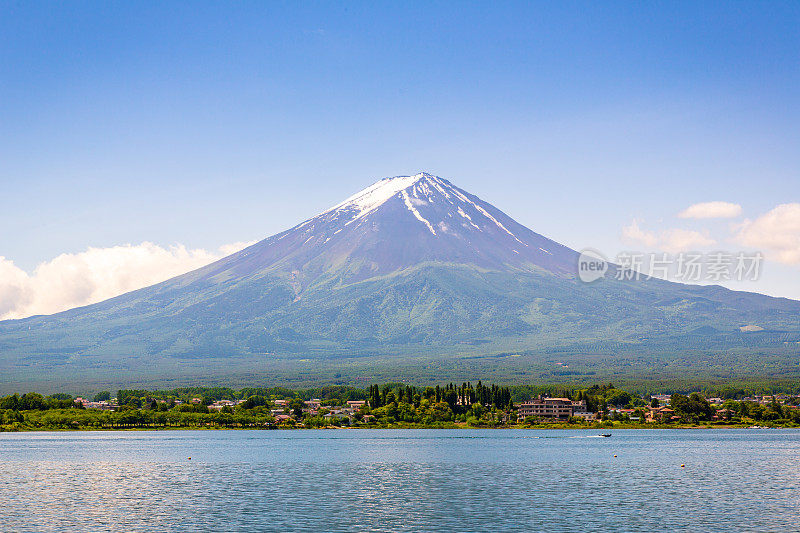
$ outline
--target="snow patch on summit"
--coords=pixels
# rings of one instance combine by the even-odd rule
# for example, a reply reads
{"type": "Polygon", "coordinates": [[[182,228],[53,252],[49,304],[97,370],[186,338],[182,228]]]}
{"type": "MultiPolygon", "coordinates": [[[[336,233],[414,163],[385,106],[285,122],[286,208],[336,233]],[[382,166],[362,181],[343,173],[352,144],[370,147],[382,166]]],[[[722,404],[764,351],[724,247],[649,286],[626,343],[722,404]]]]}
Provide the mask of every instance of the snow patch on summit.
{"type": "Polygon", "coordinates": [[[341,211],[345,210],[354,212],[354,217],[346,223],[349,224],[373,211],[400,192],[411,186],[424,176],[424,173],[412,176],[402,176],[382,179],[374,184],[350,197],[326,211],[323,214],[335,211],[341,211]]]}
{"type": "MultiPolygon", "coordinates": [[[[427,173],[422,172],[411,176],[400,176],[382,179],[317,216],[329,215],[333,220],[348,226],[357,221],[357,226],[364,222],[365,217],[393,198],[402,199],[406,207],[416,219],[423,223],[433,235],[437,235],[435,225],[421,214],[416,207],[429,206],[438,206],[440,217],[445,215],[441,210],[448,203],[456,209],[447,209],[446,216],[453,218],[456,214],[464,220],[462,225],[483,232],[487,226],[480,219],[486,219],[526,248],[530,245],[521,240],[482,206],[468,197],[457,188],[445,180],[427,173]]],[[[297,227],[303,227],[319,217],[315,217],[297,227]]],[[[447,232],[439,227],[440,231],[447,232]]]]}
{"type": "Polygon", "coordinates": [[[407,191],[403,190],[402,195],[404,202],[406,206],[412,213],[417,219],[424,223],[432,234],[437,235],[433,227],[429,221],[423,217],[421,215],[414,207],[410,198],[407,191]]]}
{"type": "Polygon", "coordinates": [[[490,213],[480,206],[456,190],[454,189],[453,191],[456,196],[464,202],[466,202],[470,204],[485,217],[493,222],[497,226],[504,231],[518,242],[525,246],[529,246],[518,238],[500,222],[493,217],[490,213]]]}
{"type": "Polygon", "coordinates": [[[480,231],[480,227],[475,224],[472,220],[472,218],[460,207],[462,206],[458,206],[457,210],[460,215],[467,220],[468,220],[469,224],[479,231],[480,231]]]}

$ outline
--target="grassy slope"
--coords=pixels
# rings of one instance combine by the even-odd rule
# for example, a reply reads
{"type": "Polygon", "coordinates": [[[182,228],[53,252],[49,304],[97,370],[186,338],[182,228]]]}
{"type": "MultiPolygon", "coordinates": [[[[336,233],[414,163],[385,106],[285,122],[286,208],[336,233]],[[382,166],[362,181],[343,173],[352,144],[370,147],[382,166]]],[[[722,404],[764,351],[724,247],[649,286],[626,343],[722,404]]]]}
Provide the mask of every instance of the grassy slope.
{"type": "Polygon", "coordinates": [[[18,390],[21,383],[96,383],[109,385],[199,383],[248,384],[254,380],[301,385],[326,382],[405,378],[420,382],[482,378],[508,382],[533,380],[594,381],[601,379],[700,379],[711,381],[751,376],[786,377],[800,375],[800,303],[711,287],[690,287],[658,281],[627,283],[608,280],[588,285],[546,273],[501,273],[454,265],[431,264],[345,286],[334,272],[297,295],[288,276],[278,273],[218,283],[163,284],[82,309],[56,315],[0,324],[0,369],[4,376],[2,387],[18,390]],[[750,324],[760,325],[765,331],[743,334],[738,327],[750,324]]]}

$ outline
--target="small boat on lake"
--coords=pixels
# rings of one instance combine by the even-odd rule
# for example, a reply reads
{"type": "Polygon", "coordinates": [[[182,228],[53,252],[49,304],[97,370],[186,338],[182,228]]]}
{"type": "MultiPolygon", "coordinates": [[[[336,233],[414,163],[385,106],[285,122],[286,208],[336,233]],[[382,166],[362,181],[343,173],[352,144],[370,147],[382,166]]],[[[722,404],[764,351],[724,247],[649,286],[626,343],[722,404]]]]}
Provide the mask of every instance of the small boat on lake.
{"type": "Polygon", "coordinates": [[[608,434],[601,434],[598,436],[605,437],[610,437],[612,436],[611,433],[606,433],[608,434]]]}

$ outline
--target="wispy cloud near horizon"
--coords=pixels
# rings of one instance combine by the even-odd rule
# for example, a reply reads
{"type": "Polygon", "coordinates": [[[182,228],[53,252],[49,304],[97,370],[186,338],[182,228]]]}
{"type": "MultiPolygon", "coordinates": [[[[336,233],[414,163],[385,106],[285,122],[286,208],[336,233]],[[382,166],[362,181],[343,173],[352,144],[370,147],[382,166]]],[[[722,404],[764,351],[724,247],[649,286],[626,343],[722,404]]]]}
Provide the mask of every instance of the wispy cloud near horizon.
{"type": "Polygon", "coordinates": [[[657,233],[643,229],[640,225],[642,221],[634,218],[629,225],[622,228],[622,240],[627,243],[641,245],[668,252],[690,251],[697,247],[705,247],[713,245],[717,242],[707,234],[698,231],[675,228],[667,229],[657,233]]]}
{"type": "Polygon", "coordinates": [[[11,259],[0,256],[0,320],[25,318],[32,315],[57,313],[76,307],[92,304],[141,288],[155,284],[206,265],[253,244],[252,242],[240,242],[223,245],[218,250],[190,249],[180,244],[163,247],[147,241],[137,245],[128,244],[104,248],[91,247],[80,253],[64,254],[40,263],[31,274],[15,265],[11,259]]]}
{"type": "Polygon", "coordinates": [[[742,214],[742,209],[741,205],[733,203],[721,201],[713,201],[711,202],[698,203],[692,205],[678,214],[678,218],[703,219],[726,218],[735,218],[742,214]]]}
{"type": "Polygon", "coordinates": [[[753,220],[747,219],[741,224],[735,227],[736,232],[734,240],[740,244],[764,250],[769,258],[788,265],[800,265],[800,203],[785,203],[777,206],[768,212],[753,220]]]}

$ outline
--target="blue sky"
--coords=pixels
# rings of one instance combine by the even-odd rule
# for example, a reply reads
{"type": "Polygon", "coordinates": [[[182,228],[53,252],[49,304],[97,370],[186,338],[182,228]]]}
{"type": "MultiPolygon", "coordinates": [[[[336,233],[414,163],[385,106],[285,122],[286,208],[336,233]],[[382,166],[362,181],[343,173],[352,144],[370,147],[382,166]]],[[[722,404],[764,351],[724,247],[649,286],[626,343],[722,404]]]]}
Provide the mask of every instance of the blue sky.
{"type": "MultiPolygon", "coordinates": [[[[581,2],[271,3],[2,2],[0,12],[0,255],[26,273],[62,254],[148,241],[165,248],[179,243],[193,249],[216,250],[220,245],[263,238],[313,215],[382,177],[428,170],[493,203],[530,228],[574,248],[590,246],[612,253],[635,246],[622,237],[633,221],[655,235],[677,227],[713,236],[718,248],[739,249],[731,225],[758,220],[779,205],[800,203],[800,5],[796,2],[743,3],[653,2],[581,2]],[[722,200],[741,205],[742,215],[736,220],[680,220],[675,215],[691,204],[722,200]]],[[[792,259],[792,217],[782,227],[790,249],[773,251],[761,282],[743,288],[800,298],[800,267],[792,259]]]]}

